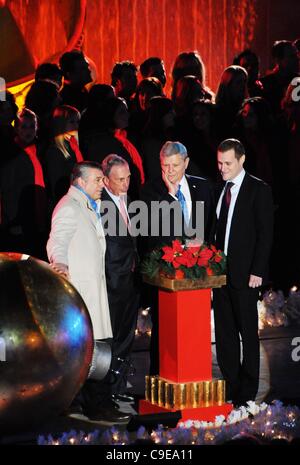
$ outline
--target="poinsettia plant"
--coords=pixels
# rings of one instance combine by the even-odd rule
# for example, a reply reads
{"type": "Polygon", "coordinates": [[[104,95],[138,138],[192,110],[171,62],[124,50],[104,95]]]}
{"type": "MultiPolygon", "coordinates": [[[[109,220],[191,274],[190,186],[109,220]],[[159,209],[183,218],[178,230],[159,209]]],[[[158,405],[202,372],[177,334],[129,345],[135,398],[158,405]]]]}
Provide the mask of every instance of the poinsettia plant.
{"type": "Polygon", "coordinates": [[[177,239],[172,242],[172,246],[164,246],[154,249],[145,259],[142,265],[142,273],[151,278],[158,274],[174,279],[203,279],[207,276],[226,274],[226,257],[223,251],[217,250],[215,246],[210,246],[205,243],[196,243],[192,241],[189,243],[183,243],[177,239]]]}

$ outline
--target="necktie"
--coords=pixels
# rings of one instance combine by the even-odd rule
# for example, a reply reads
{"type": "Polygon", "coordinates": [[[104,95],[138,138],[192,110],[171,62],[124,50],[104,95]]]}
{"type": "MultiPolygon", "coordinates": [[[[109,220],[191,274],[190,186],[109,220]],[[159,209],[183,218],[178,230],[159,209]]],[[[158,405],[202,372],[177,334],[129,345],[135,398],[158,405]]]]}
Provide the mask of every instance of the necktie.
{"type": "Polygon", "coordinates": [[[218,249],[223,250],[224,250],[225,237],[226,229],[228,214],[231,198],[231,188],[235,184],[231,182],[227,182],[223,197],[219,216],[217,224],[216,241],[216,245],[218,249]]]}
{"type": "Polygon", "coordinates": [[[120,213],[128,229],[130,229],[129,221],[127,213],[125,198],[125,196],[124,195],[120,195],[120,213]]]}
{"type": "Polygon", "coordinates": [[[189,221],[189,217],[187,208],[186,201],[184,194],[181,191],[181,185],[179,185],[176,195],[175,195],[180,203],[182,210],[184,218],[185,223],[188,225],[189,221]]]}

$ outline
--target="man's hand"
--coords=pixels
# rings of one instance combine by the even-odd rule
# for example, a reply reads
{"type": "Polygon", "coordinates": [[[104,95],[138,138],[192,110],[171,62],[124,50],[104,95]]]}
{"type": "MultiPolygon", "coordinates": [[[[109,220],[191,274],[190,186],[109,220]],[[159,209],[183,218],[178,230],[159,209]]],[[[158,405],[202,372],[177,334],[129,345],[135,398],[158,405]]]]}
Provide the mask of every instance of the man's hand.
{"type": "Polygon", "coordinates": [[[254,275],[250,275],[249,282],[249,287],[254,288],[260,287],[262,284],[262,278],[254,275]]]}
{"type": "Polygon", "coordinates": [[[55,271],[59,274],[66,278],[66,279],[70,279],[69,278],[68,266],[64,264],[60,263],[51,263],[50,265],[53,269],[55,271]]]}
{"type": "Polygon", "coordinates": [[[166,173],[162,170],[162,178],[167,188],[169,193],[174,196],[176,196],[177,190],[178,192],[179,183],[171,183],[167,177],[166,173]]]}

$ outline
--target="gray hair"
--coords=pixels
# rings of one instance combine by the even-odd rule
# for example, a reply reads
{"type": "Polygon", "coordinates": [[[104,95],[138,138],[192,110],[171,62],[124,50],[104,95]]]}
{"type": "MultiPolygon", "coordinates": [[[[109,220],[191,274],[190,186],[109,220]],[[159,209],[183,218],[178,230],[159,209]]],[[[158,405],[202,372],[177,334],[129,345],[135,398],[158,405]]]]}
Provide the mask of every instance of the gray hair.
{"type": "Polygon", "coordinates": [[[90,173],[89,174],[90,169],[97,169],[101,171],[102,171],[102,169],[100,163],[92,161],[84,161],[82,162],[76,163],[73,168],[70,179],[71,185],[77,185],[78,181],[78,178],[82,178],[86,181],[90,173]]]}
{"type": "Polygon", "coordinates": [[[109,177],[109,175],[113,166],[128,165],[127,161],[123,158],[115,154],[111,154],[107,156],[106,156],[101,165],[102,166],[102,170],[105,176],[108,177],[109,177]]]}
{"type": "Polygon", "coordinates": [[[181,143],[179,142],[167,141],[163,146],[161,149],[160,153],[160,157],[168,157],[174,155],[179,155],[185,160],[188,156],[187,150],[185,146],[181,143]]]}

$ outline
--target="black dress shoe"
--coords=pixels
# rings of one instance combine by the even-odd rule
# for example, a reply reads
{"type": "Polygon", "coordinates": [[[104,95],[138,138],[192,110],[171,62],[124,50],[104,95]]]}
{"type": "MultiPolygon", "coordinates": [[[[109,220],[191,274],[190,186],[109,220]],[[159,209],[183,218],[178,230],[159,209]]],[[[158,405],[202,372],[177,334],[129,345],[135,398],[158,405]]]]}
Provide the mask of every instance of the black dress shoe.
{"type": "Polygon", "coordinates": [[[113,395],[112,396],[112,400],[118,402],[134,402],[134,397],[127,394],[115,394],[113,395]]]}
{"type": "Polygon", "coordinates": [[[86,412],[86,414],[90,421],[99,422],[106,423],[104,424],[126,423],[130,420],[131,416],[130,414],[124,413],[120,411],[115,407],[110,405],[111,406],[102,407],[98,407],[96,411],[94,412],[86,412]]]}

